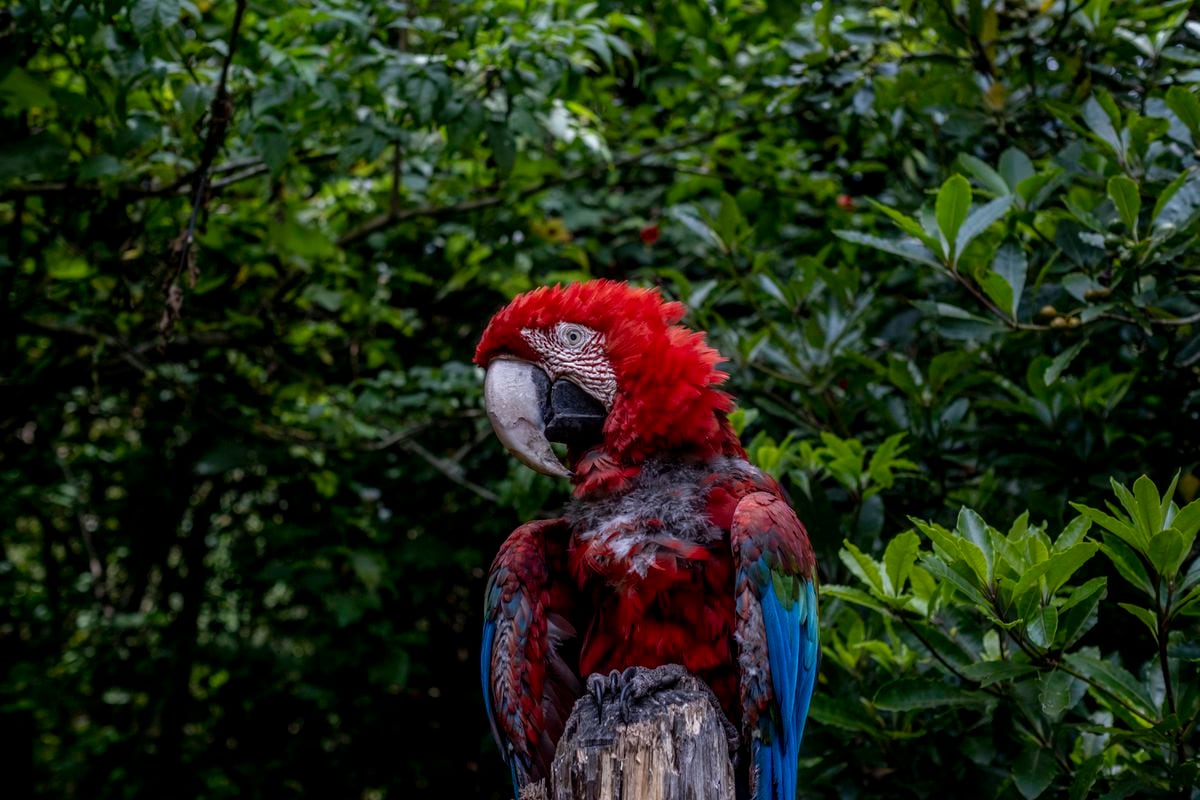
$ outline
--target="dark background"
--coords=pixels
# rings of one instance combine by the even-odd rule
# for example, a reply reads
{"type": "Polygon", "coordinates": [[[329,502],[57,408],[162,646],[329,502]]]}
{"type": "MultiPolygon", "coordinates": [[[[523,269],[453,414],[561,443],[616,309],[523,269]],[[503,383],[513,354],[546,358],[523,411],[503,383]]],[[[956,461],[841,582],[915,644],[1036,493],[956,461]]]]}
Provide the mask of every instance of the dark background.
{"type": "MultiPolygon", "coordinates": [[[[1198,492],[1197,164],[1200,118],[1197,14],[1184,2],[619,3],[45,0],[0,9],[0,507],[0,718],[13,740],[5,790],[36,797],[506,797],[508,780],[486,725],[477,679],[484,570],[511,528],[560,504],[565,489],[514,464],[490,435],[470,355],[487,318],[514,293],[548,282],[603,276],[661,286],[726,355],[751,457],[783,480],[813,535],[826,585],[854,581],[837,554],[846,538],[874,557],[916,517],[950,524],[966,504],[1004,531],[1023,509],[1056,532],[1073,516],[1068,498],[1102,508],[1111,478],[1179,479],[1177,503],[1198,492]],[[996,196],[1013,199],[950,266],[910,237],[937,239],[938,190],[954,172],[969,177],[976,209],[996,196]],[[919,219],[901,232],[877,202],[919,219]]],[[[937,665],[882,618],[827,600],[825,668],[801,768],[805,796],[852,797],[1028,792],[1008,776],[1030,732],[1000,712],[893,713],[870,704],[879,686],[937,665]]],[[[1153,637],[1133,617],[1108,609],[1085,642],[1152,682],[1153,637]]],[[[1067,794],[1098,721],[1084,705],[1044,737],[1063,758],[1045,791],[1067,794]]],[[[1113,735],[1099,786],[1114,786],[1122,765],[1159,749],[1113,735]]],[[[1129,599],[1113,577],[1111,602],[1129,599]]]]}

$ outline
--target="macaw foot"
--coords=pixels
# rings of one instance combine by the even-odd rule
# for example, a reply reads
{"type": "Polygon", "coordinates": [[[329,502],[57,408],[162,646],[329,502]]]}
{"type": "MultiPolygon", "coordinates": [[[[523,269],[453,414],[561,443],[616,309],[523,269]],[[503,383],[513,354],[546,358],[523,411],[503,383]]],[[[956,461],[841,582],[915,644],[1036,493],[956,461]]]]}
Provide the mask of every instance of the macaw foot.
{"type": "Polygon", "coordinates": [[[637,721],[679,700],[682,695],[700,693],[707,697],[711,706],[717,713],[728,739],[730,752],[736,752],[740,741],[736,727],[728,720],[715,694],[709,686],[680,665],[670,664],[653,668],[631,667],[621,671],[615,670],[607,675],[593,674],[587,680],[587,691],[596,707],[597,717],[602,717],[606,708],[612,713],[614,707],[621,722],[628,723],[637,721]],[[606,699],[615,695],[616,702],[605,703],[606,699]]]}
{"type": "Polygon", "coordinates": [[[622,671],[614,670],[607,675],[596,673],[591,674],[586,680],[586,692],[591,698],[595,706],[598,719],[602,718],[605,707],[605,695],[610,694],[616,694],[621,691],[622,671]]]}

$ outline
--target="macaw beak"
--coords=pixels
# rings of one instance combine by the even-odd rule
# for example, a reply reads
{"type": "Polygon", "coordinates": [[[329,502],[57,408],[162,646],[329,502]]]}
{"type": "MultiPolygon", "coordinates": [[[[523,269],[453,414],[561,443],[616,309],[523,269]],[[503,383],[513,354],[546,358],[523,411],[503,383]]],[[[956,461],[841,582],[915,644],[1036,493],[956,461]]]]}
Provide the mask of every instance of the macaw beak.
{"type": "Polygon", "coordinates": [[[561,379],[553,382],[541,368],[529,362],[501,356],[487,367],[484,389],[485,409],[500,442],[523,463],[538,472],[555,477],[570,477],[572,473],[557,457],[550,445],[551,440],[573,445],[593,443],[601,432],[607,413],[602,404],[569,380],[561,379]]]}

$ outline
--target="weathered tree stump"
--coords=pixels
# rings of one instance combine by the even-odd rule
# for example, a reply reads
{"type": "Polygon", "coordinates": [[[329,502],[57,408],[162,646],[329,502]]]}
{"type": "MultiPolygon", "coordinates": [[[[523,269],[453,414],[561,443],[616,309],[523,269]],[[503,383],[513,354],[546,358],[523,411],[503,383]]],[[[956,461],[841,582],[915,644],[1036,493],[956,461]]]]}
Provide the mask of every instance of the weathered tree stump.
{"type": "Polygon", "coordinates": [[[736,737],[707,686],[678,666],[650,669],[636,668],[619,677],[592,676],[587,693],[577,701],[557,747],[549,787],[542,782],[523,789],[520,800],[733,800],[736,791],[730,752],[736,745],[736,737]]]}

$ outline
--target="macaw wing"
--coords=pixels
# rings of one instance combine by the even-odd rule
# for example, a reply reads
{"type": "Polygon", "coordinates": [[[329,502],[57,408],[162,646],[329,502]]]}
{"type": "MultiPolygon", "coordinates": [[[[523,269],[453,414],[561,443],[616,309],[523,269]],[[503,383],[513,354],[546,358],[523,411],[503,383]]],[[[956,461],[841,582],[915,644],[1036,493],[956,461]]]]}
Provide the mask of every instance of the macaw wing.
{"type": "Polygon", "coordinates": [[[737,504],[730,529],[735,565],[736,628],[744,728],[751,740],[751,797],[761,800],[796,800],[798,754],[816,678],[818,655],[818,619],[815,560],[805,529],[787,502],[772,493],[759,491],[745,496],[737,504]]]}
{"type": "Polygon", "coordinates": [[[511,771],[515,795],[525,784],[548,775],[554,749],[580,689],[580,681],[564,659],[560,647],[576,634],[566,617],[571,601],[564,556],[570,531],[564,519],[533,521],[518,528],[502,545],[492,565],[486,590],[481,665],[483,695],[493,734],[511,771]]]}

